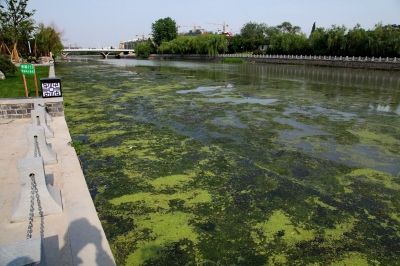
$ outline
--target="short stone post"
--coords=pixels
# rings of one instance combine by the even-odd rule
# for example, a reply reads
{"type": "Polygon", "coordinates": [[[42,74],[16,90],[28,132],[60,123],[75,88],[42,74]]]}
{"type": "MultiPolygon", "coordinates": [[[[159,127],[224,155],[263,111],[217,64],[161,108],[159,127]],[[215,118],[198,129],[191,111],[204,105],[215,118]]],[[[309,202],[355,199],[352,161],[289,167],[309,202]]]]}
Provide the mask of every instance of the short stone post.
{"type": "Polygon", "coordinates": [[[46,112],[44,108],[40,108],[37,110],[35,109],[31,111],[31,114],[32,124],[35,125],[43,127],[45,131],[45,136],[48,138],[52,138],[54,137],[54,133],[48,125],[46,119],[46,112]]]}
{"type": "Polygon", "coordinates": [[[38,156],[42,157],[45,165],[53,164],[57,163],[57,157],[55,152],[51,149],[51,145],[46,142],[45,133],[44,128],[36,125],[30,125],[27,130],[28,146],[28,150],[27,157],[38,157],[38,156]]]}
{"type": "Polygon", "coordinates": [[[52,121],[52,117],[50,115],[46,110],[45,101],[44,99],[34,99],[34,109],[36,110],[43,109],[45,111],[46,115],[46,120],[47,122],[51,122],[52,121]]]}
{"type": "MultiPolygon", "coordinates": [[[[18,162],[18,169],[20,178],[21,188],[18,202],[11,218],[11,222],[26,221],[29,219],[29,215],[31,203],[30,201],[32,193],[32,189],[35,189],[32,184],[32,180],[34,179],[41,204],[40,206],[44,216],[52,214],[62,213],[62,208],[60,192],[59,190],[50,185],[46,185],[43,161],[42,157],[28,157],[18,162]]],[[[35,196],[34,206],[35,205],[35,209],[34,216],[40,216],[35,196]]]]}

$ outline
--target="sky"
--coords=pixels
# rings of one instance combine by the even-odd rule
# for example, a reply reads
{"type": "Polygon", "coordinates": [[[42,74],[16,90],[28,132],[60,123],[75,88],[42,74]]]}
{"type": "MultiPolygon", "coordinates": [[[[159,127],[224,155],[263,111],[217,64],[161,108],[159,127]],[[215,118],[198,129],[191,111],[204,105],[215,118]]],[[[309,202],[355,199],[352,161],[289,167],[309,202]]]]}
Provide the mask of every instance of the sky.
{"type": "Polygon", "coordinates": [[[228,31],[238,34],[244,24],[250,21],[274,26],[286,21],[301,27],[303,32],[309,34],[314,21],[317,26],[328,27],[332,25],[344,25],[351,28],[359,22],[363,28],[371,28],[378,22],[385,24],[400,24],[400,0],[244,0],[143,0],[137,1],[123,0],[30,0],[27,8],[36,10],[34,18],[37,23],[52,24],[61,32],[64,45],[80,46],[84,48],[117,47],[120,41],[132,40],[143,36],[148,37],[151,32],[151,24],[158,19],[171,16],[179,26],[179,32],[188,31],[194,26],[198,26],[209,31],[216,31],[222,28],[222,24],[226,22],[228,31]]]}

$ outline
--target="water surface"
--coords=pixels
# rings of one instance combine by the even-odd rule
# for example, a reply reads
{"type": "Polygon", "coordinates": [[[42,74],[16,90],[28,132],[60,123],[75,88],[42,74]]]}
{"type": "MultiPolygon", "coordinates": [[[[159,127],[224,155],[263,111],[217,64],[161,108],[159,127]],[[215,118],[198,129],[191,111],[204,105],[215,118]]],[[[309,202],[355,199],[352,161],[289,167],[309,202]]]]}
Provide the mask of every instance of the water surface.
{"type": "Polygon", "coordinates": [[[400,259],[400,73],[391,72],[276,65],[232,65],[201,63],[128,60],[70,62],[61,64],[56,69],[63,82],[67,121],[98,211],[118,264],[139,265],[283,265],[289,264],[396,265],[400,259]]]}

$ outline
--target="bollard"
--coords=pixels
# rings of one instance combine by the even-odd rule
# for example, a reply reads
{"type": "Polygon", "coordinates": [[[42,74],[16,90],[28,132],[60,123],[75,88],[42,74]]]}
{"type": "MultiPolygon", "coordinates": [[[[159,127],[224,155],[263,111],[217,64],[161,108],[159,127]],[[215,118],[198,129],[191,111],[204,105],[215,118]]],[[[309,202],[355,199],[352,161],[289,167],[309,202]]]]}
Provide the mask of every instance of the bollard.
{"type": "MultiPolygon", "coordinates": [[[[31,175],[34,175],[37,191],[39,195],[41,207],[44,216],[52,214],[62,213],[62,207],[60,191],[51,185],[46,185],[43,161],[42,157],[29,157],[18,161],[18,169],[20,177],[21,188],[18,202],[10,220],[13,222],[24,221],[28,220],[31,206],[31,202],[30,200],[32,192],[31,175]]],[[[36,197],[33,202],[35,206],[34,216],[39,216],[39,206],[37,206],[36,197]]]]}
{"type": "Polygon", "coordinates": [[[50,114],[47,112],[45,104],[45,100],[41,98],[36,98],[38,99],[34,99],[34,110],[42,110],[40,109],[44,110],[44,111],[46,115],[46,121],[48,122],[52,122],[52,118],[50,114]]]}
{"type": "Polygon", "coordinates": [[[35,125],[43,127],[45,131],[45,136],[48,138],[52,138],[54,137],[54,133],[48,125],[47,123],[46,116],[46,112],[44,108],[40,108],[38,109],[32,110],[31,113],[32,124],[35,125]]]}
{"type": "Polygon", "coordinates": [[[43,127],[35,125],[30,125],[27,130],[28,146],[28,150],[27,157],[38,157],[38,156],[42,157],[45,165],[53,164],[57,163],[57,157],[55,152],[51,149],[51,145],[46,142],[45,131],[43,127]]]}

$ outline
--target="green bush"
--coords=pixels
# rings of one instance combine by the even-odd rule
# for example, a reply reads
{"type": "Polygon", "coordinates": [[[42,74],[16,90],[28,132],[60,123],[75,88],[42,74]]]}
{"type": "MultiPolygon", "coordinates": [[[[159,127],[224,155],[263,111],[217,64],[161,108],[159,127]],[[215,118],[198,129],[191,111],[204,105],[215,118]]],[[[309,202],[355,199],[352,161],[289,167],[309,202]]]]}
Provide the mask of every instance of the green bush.
{"type": "Polygon", "coordinates": [[[221,63],[234,64],[241,64],[246,62],[241,58],[223,58],[221,61],[221,63]]]}
{"type": "Polygon", "coordinates": [[[7,76],[14,75],[17,71],[17,69],[13,63],[7,58],[2,56],[0,56],[0,71],[4,73],[6,77],[7,76]]]}
{"type": "Polygon", "coordinates": [[[136,56],[139,58],[148,58],[150,54],[154,51],[154,49],[150,41],[145,41],[137,44],[135,48],[136,56]]]}

